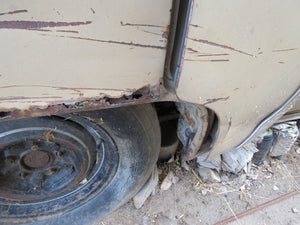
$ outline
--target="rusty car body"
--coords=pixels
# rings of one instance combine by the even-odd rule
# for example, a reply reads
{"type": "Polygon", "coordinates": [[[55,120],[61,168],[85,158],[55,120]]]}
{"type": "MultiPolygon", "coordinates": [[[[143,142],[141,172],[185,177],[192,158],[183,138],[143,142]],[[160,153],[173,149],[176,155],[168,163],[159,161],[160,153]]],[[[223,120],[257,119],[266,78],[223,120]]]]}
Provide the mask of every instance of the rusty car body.
{"type": "Polygon", "coordinates": [[[24,118],[46,116],[127,106],[137,104],[159,102],[175,102],[183,105],[180,112],[194,132],[186,138],[184,159],[189,160],[194,158],[203,151],[209,151],[209,158],[234,148],[238,148],[282,118],[300,119],[300,37],[299,20],[300,2],[296,0],[272,1],[246,0],[242,1],[228,0],[217,1],[197,0],[179,0],[149,1],[143,0],[105,1],[56,0],[48,1],[2,0],[0,4],[0,121],[11,121],[24,118]],[[212,131],[209,120],[211,113],[215,115],[217,121],[212,140],[207,142],[207,133],[212,131]]]}

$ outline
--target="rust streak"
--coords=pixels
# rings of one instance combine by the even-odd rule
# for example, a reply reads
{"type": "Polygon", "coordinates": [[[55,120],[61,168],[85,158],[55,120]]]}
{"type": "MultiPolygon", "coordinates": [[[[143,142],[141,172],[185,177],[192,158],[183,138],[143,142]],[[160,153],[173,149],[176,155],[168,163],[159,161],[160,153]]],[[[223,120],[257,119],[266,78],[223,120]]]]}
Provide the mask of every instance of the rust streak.
{"type": "Polygon", "coordinates": [[[200,53],[198,51],[191,48],[185,48],[188,50],[195,53],[200,53]]]}
{"type": "Polygon", "coordinates": [[[39,31],[46,32],[50,32],[52,30],[46,29],[28,29],[30,30],[39,31]]]}
{"type": "Polygon", "coordinates": [[[227,59],[213,60],[208,60],[210,59],[206,60],[198,60],[194,59],[196,60],[192,59],[185,59],[183,60],[188,61],[203,62],[228,62],[231,60],[227,59]]]}
{"type": "Polygon", "coordinates": [[[0,13],[0,16],[5,15],[9,15],[21,13],[26,13],[29,11],[25,10],[14,10],[16,11],[11,11],[3,13],[0,13]]]}
{"type": "Polygon", "coordinates": [[[127,23],[123,23],[121,20],[120,23],[122,26],[138,26],[151,27],[164,28],[164,26],[157,25],[145,24],[137,24],[127,23]]]}
{"type": "Polygon", "coordinates": [[[199,28],[203,28],[203,27],[198,25],[192,24],[190,24],[190,26],[199,28]]]}
{"type": "Polygon", "coordinates": [[[206,57],[213,56],[226,56],[230,54],[225,53],[223,54],[206,54],[196,55],[199,57],[203,57],[208,56],[206,57]]]}
{"type": "Polygon", "coordinates": [[[290,49],[286,49],[274,50],[271,52],[280,52],[291,51],[298,50],[298,48],[292,48],[290,49]]]}
{"type": "Polygon", "coordinates": [[[220,44],[206,40],[200,39],[188,38],[193,41],[198,42],[209,45],[222,48],[231,50],[239,53],[253,57],[257,57],[256,56],[246,52],[242,51],[226,45],[220,44]]]}
{"type": "Polygon", "coordinates": [[[204,105],[207,105],[215,102],[222,101],[227,101],[228,100],[230,96],[226,96],[228,97],[218,98],[206,99],[206,103],[202,104],[204,105]]]}
{"type": "Polygon", "coordinates": [[[148,31],[144,30],[141,31],[143,32],[156,35],[161,36],[161,34],[148,31]]]}
{"type": "Polygon", "coordinates": [[[60,32],[73,33],[80,33],[78,31],[68,30],[58,30],[55,32],[60,32]]]}
{"type": "Polygon", "coordinates": [[[87,25],[92,23],[91,21],[81,22],[54,22],[36,21],[0,21],[0,29],[24,29],[28,30],[33,29],[38,29],[48,27],[55,27],[70,26],[74,26],[87,25]]]}
{"type": "Polygon", "coordinates": [[[190,126],[191,124],[192,128],[194,128],[196,124],[195,120],[192,118],[188,110],[185,108],[184,110],[184,114],[190,126]]]}
{"type": "Polygon", "coordinates": [[[117,89],[101,88],[86,88],[70,87],[59,87],[55,86],[39,85],[12,85],[8,86],[0,86],[0,88],[17,88],[32,87],[36,87],[53,88],[59,90],[76,90],[74,91],[83,90],[91,90],[108,91],[128,91],[125,89],[117,89]]]}
{"type": "Polygon", "coordinates": [[[149,45],[142,44],[130,42],[125,42],[110,40],[104,40],[98,39],[86,38],[71,36],[57,36],[60,37],[69,38],[74,39],[90,41],[97,42],[113,44],[123,45],[130,46],[146,48],[160,49],[163,50],[167,48],[163,46],[149,45]]]}
{"type": "Polygon", "coordinates": [[[10,97],[0,98],[0,101],[6,101],[15,100],[19,100],[34,99],[47,99],[58,98],[62,98],[61,96],[57,96],[43,97],[32,97],[16,96],[12,96],[10,97]]]}

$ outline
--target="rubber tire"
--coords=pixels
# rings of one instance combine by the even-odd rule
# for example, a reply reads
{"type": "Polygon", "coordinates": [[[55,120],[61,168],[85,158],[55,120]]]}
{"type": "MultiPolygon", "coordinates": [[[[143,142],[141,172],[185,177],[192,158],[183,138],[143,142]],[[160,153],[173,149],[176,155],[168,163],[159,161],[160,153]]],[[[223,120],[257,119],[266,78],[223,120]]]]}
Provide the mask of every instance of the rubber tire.
{"type": "Polygon", "coordinates": [[[106,215],[125,203],[141,189],[148,179],[156,164],[158,158],[161,142],[160,128],[157,116],[153,106],[149,104],[140,105],[95,111],[76,113],[75,115],[85,118],[97,124],[106,130],[108,134],[112,137],[118,149],[119,157],[119,161],[118,168],[114,177],[110,184],[95,197],[89,200],[82,206],[58,217],[36,222],[28,224],[37,225],[71,224],[75,225],[90,224],[106,215]]]}

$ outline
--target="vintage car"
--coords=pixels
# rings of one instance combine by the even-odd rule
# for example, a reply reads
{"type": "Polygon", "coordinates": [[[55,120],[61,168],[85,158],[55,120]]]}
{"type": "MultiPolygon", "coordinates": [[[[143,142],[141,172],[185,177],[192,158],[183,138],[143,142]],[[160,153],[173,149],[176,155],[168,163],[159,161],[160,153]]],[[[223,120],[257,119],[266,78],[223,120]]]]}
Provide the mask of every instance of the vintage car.
{"type": "Polygon", "coordinates": [[[183,146],[181,156],[183,162],[193,159],[200,154],[209,152],[210,158],[232,149],[240,147],[278,121],[295,120],[300,118],[300,48],[300,1],[220,0],[125,0],[121,1],[95,0],[2,0],[0,4],[0,224],[88,224],[112,211],[130,199],[146,182],[155,166],[162,143],[172,135],[178,136],[183,146]],[[162,129],[166,125],[175,121],[175,129],[162,129]]]}

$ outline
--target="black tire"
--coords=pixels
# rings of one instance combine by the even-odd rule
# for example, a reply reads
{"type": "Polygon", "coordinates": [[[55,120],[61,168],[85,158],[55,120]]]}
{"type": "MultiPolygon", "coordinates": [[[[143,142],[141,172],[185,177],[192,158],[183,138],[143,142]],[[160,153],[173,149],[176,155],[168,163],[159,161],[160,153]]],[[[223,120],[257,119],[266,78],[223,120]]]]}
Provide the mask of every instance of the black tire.
{"type": "MultiPolygon", "coordinates": [[[[151,104],[77,113],[51,117],[33,118],[14,121],[8,121],[0,123],[0,224],[32,224],[36,225],[55,224],[89,224],[111,212],[126,202],[142,187],[149,177],[157,161],[160,147],[160,130],[157,115],[151,104]],[[82,161],[92,165],[86,180],[80,177],[76,184],[68,184],[70,188],[57,191],[46,196],[40,193],[36,194],[36,190],[32,191],[33,198],[31,196],[21,200],[15,197],[10,197],[10,193],[14,196],[20,194],[18,188],[12,185],[13,190],[7,190],[7,182],[19,184],[14,178],[7,180],[8,170],[3,169],[7,164],[7,154],[4,149],[12,155],[20,150],[11,150],[15,145],[16,137],[22,133],[17,133],[25,127],[34,127],[33,134],[27,132],[21,135],[37,137],[39,123],[43,123],[40,127],[51,129],[54,137],[70,132],[72,123],[77,123],[74,133],[78,134],[75,139],[87,140],[85,144],[97,150],[87,153],[92,160],[86,159],[82,161]],[[14,130],[14,136],[10,138],[8,130],[14,130]],[[96,155],[101,153],[101,159],[96,155]],[[7,173],[5,178],[3,170],[7,173]],[[86,133],[87,137],[82,137],[86,133]]],[[[37,156],[32,151],[16,158],[11,168],[34,169],[33,171],[43,170],[40,174],[45,174],[44,170],[49,170],[49,166],[33,165],[28,158],[37,156]]],[[[51,140],[45,139],[37,139],[45,144],[39,146],[46,146],[51,140]]],[[[23,178],[27,182],[28,177],[38,172],[33,172],[23,178]]],[[[38,150],[40,155],[45,155],[42,150],[38,150]]],[[[70,173],[63,167],[62,172],[70,173]]],[[[24,186],[24,190],[28,189],[29,184],[24,186]]],[[[54,153],[49,152],[49,159],[54,153]]],[[[13,175],[16,169],[11,169],[13,175]]],[[[74,158],[74,165],[78,163],[74,158]]],[[[9,157],[10,163],[13,161],[9,157]]],[[[39,180],[38,178],[29,178],[39,180]]],[[[69,139],[73,139],[67,135],[69,139]]]]}

